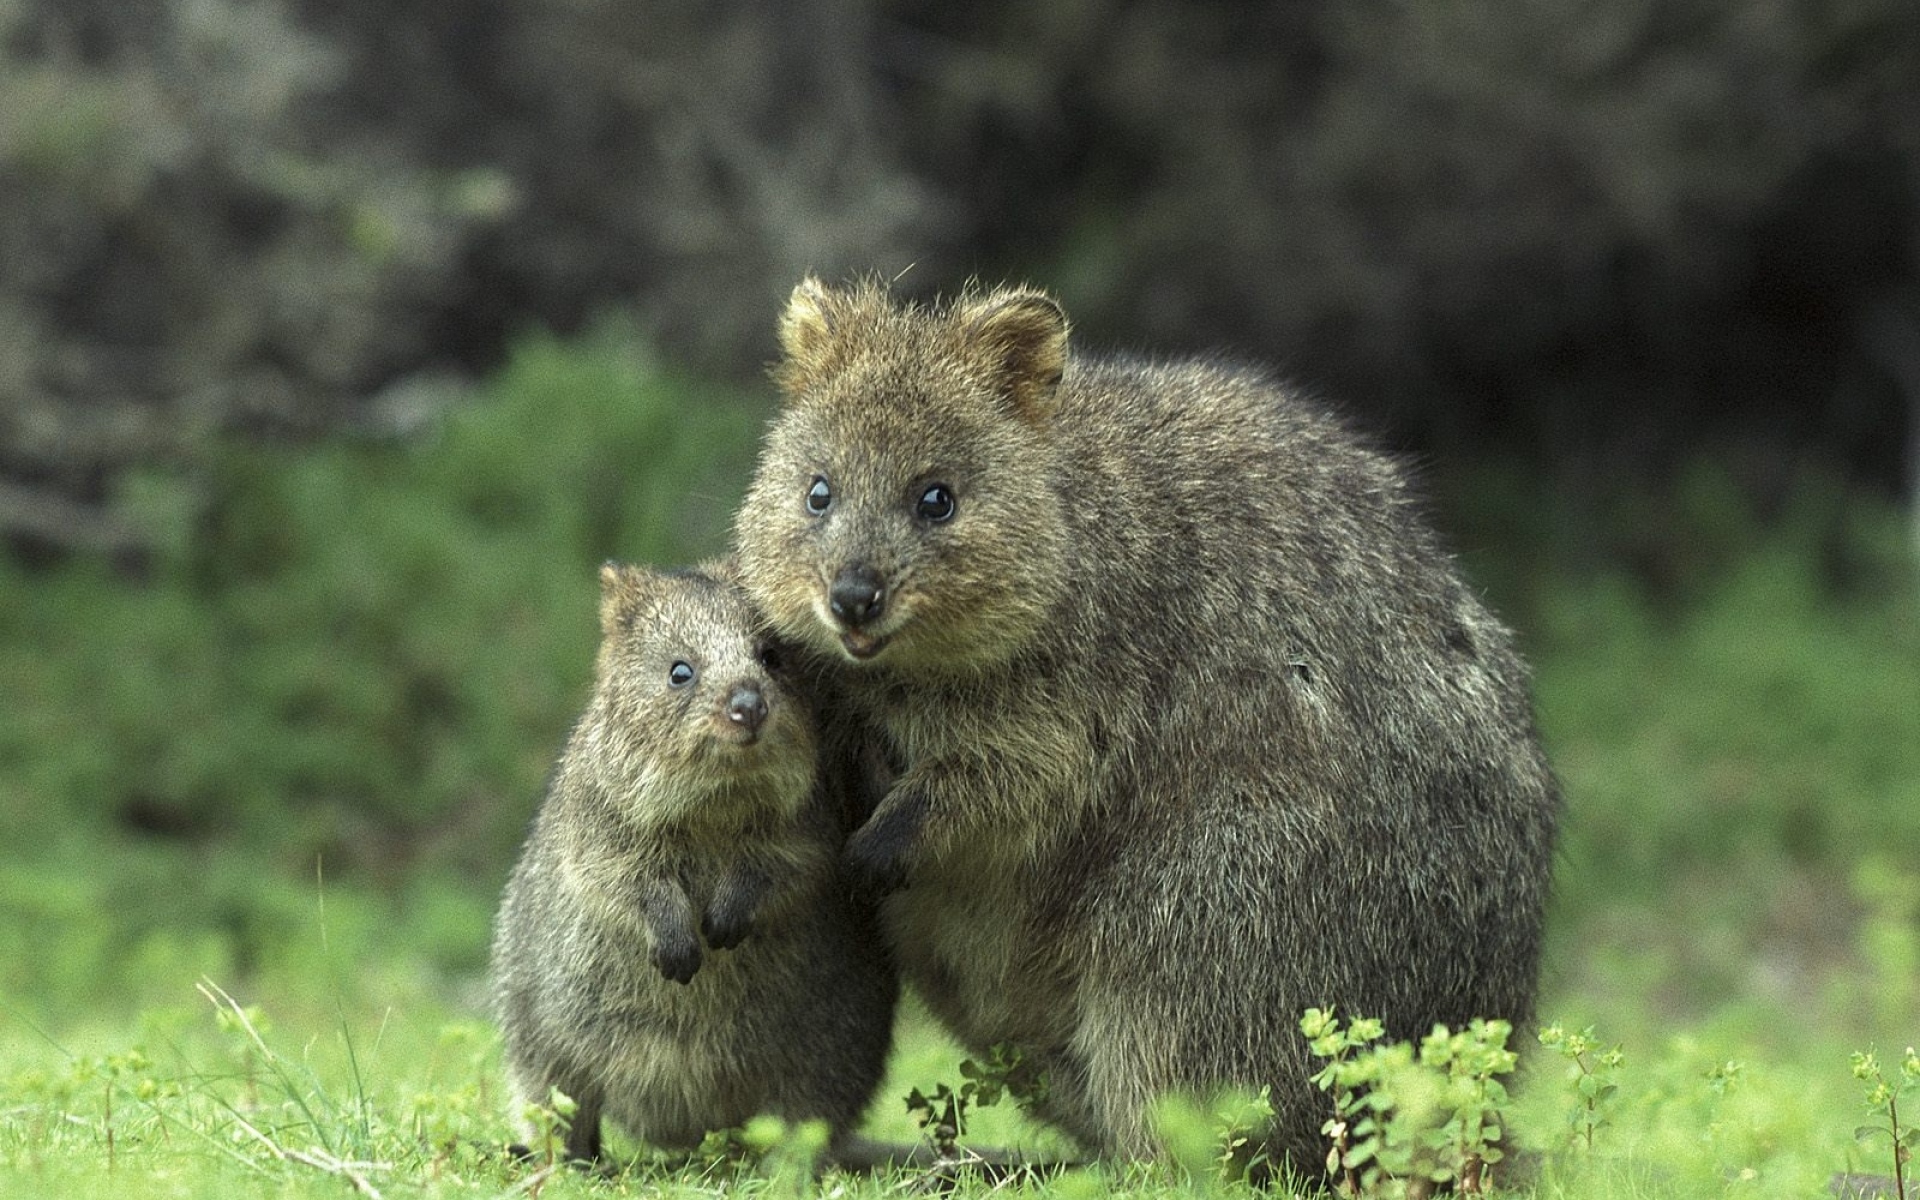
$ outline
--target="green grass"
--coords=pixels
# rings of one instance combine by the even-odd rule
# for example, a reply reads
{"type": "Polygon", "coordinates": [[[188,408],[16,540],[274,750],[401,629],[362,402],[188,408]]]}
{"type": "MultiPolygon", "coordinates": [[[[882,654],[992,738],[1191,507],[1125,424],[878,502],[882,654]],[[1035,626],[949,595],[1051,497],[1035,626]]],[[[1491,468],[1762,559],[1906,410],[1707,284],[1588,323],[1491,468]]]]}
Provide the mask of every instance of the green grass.
{"type": "MultiPolygon", "coordinates": [[[[606,333],[580,347],[531,341],[480,399],[421,443],[231,452],[195,479],[152,479],[128,500],[167,537],[142,578],[83,562],[34,571],[0,560],[0,808],[12,843],[0,861],[0,1196],[542,1196],[795,1194],[793,1175],[713,1163],[675,1170],[639,1151],[623,1178],[545,1175],[493,1153],[513,1131],[485,1006],[484,955],[492,907],[546,765],[579,701],[591,654],[593,565],[606,556],[682,561],[719,546],[762,411],[753,401],[663,378],[626,339],[606,333]]],[[[1541,1015],[1624,1046],[1617,1099],[1591,1150],[1570,1144],[1564,1063],[1536,1047],[1523,1064],[1509,1129],[1538,1167],[1518,1196],[1811,1196],[1836,1172],[1889,1173],[1891,1154],[1852,1135],[1870,1117],[1848,1056],[1871,1046],[1889,1058],[1920,1038],[1920,578],[1896,514],[1820,493],[1764,526],[1704,486],[1672,518],[1683,539],[1713,534],[1696,570],[1657,575],[1571,566],[1532,535],[1464,506],[1454,513],[1482,535],[1468,559],[1522,630],[1537,668],[1540,716],[1570,802],[1541,1015]]],[[[897,1141],[918,1137],[904,1094],[959,1079],[959,1053],[910,1005],[868,1132],[897,1141]]],[[[1049,1196],[1192,1194],[1213,1186],[1137,1167],[1038,1188],[1049,1196]]],[[[978,1113],[969,1140],[1057,1153],[1060,1139],[999,1108],[978,1113]]],[[[892,1195],[900,1180],[833,1180],[828,1195],[892,1195]]]]}

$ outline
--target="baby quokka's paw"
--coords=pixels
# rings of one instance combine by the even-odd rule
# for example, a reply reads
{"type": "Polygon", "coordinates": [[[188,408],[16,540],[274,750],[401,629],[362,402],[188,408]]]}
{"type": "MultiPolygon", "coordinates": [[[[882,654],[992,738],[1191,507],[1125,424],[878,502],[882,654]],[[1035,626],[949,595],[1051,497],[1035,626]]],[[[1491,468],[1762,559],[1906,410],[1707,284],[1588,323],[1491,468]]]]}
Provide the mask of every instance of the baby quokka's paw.
{"type": "Polygon", "coordinates": [[[656,939],[650,950],[650,962],[667,979],[681,985],[688,984],[701,966],[702,954],[699,942],[688,929],[684,935],[656,939]]]}
{"type": "Polygon", "coordinates": [[[702,920],[702,935],[708,947],[714,950],[732,950],[742,943],[755,931],[751,912],[739,906],[726,904],[716,901],[704,914],[702,920]]]}
{"type": "Polygon", "coordinates": [[[729,950],[738,946],[755,931],[756,919],[772,889],[771,877],[766,871],[751,861],[743,860],[732,866],[716,888],[701,916],[701,932],[710,950],[729,950]]]}

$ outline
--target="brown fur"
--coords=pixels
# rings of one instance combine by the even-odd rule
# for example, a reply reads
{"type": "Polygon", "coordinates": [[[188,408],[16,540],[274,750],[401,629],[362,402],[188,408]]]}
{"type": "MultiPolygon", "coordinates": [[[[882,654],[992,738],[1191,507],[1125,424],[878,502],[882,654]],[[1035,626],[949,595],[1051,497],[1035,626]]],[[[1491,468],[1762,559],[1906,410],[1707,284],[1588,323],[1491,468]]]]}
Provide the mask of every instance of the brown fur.
{"type": "Polygon", "coordinates": [[[855,1125],[882,1074],[897,986],[869,908],[850,902],[834,859],[850,825],[836,753],[816,743],[813,686],[776,667],[759,621],[725,565],[672,574],[610,565],[602,570],[602,640],[592,701],[570,735],[503,900],[494,942],[495,991],[517,1100],[543,1101],[556,1086],[579,1104],[566,1144],[571,1157],[598,1158],[602,1114],[656,1145],[678,1148],[765,1111],[794,1120],[825,1118],[839,1134],[855,1125]],[[757,696],[764,720],[750,733],[727,710],[751,710],[757,696]],[[677,661],[694,669],[694,679],[675,688],[668,674],[677,661]]]}
{"type": "Polygon", "coordinates": [[[744,583],[780,632],[844,663],[851,690],[899,775],[848,847],[848,862],[886,899],[883,919],[904,972],[947,1026],[975,1051],[1010,1040],[1051,1075],[1049,1116],[1100,1154],[1151,1154],[1150,1101],[1166,1091],[1271,1084],[1278,1116],[1271,1149],[1317,1164],[1323,1109],[1297,1019],[1312,1004],[1383,1017],[1399,1037],[1478,1016],[1530,1019],[1559,795],[1533,727],[1526,673],[1509,633],[1459,580],[1393,465],[1328,416],[1257,372],[1209,362],[1161,364],[1070,355],[1066,319],[1054,301],[1028,288],[968,294],[942,309],[898,304],[877,284],[830,290],[809,279],[797,289],[782,321],[784,410],[770,430],[736,534],[744,583]]]}

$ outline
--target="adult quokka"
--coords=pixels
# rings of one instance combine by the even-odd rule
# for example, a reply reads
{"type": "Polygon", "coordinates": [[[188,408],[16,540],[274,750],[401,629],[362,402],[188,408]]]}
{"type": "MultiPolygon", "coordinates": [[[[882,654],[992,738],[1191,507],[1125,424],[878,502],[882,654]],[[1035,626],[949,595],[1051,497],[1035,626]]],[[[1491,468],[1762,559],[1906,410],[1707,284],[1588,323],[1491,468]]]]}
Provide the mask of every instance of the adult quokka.
{"type": "Polygon", "coordinates": [[[1510,634],[1459,578],[1397,468],[1340,422],[1258,371],[1205,361],[1163,363],[1075,354],[1061,307],[1030,288],[968,294],[940,308],[900,303],[874,283],[834,290],[806,280],[780,320],[782,410],[770,429],[735,534],[744,585],[781,634],[843,664],[851,695],[897,772],[890,789],[847,846],[847,861],[874,895],[902,971],[948,1028],[975,1051],[1010,1041],[1050,1077],[1046,1115],[1101,1155],[1152,1154],[1151,1103],[1159,1093],[1269,1085],[1277,1116],[1269,1148],[1310,1169],[1323,1160],[1323,1105],[1297,1021],[1308,1005],[1382,1017],[1401,1038],[1475,1017],[1531,1018],[1559,796],[1532,723],[1528,676],[1510,634]]]}

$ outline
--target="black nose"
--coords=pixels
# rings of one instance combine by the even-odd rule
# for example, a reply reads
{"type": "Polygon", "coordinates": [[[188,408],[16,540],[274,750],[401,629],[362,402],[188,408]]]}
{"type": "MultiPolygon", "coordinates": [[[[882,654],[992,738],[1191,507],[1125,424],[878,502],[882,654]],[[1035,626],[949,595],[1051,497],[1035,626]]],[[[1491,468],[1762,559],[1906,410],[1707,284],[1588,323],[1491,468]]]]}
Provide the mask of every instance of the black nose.
{"type": "Polygon", "coordinates": [[[726,713],[729,720],[749,732],[756,732],[765,721],[768,711],[766,702],[760,691],[750,686],[739,686],[731,693],[727,701],[726,713]]]}
{"type": "Polygon", "coordinates": [[[836,619],[846,626],[856,628],[879,618],[884,609],[886,595],[884,584],[876,572],[864,565],[843,569],[832,583],[829,594],[830,608],[836,619]]]}

